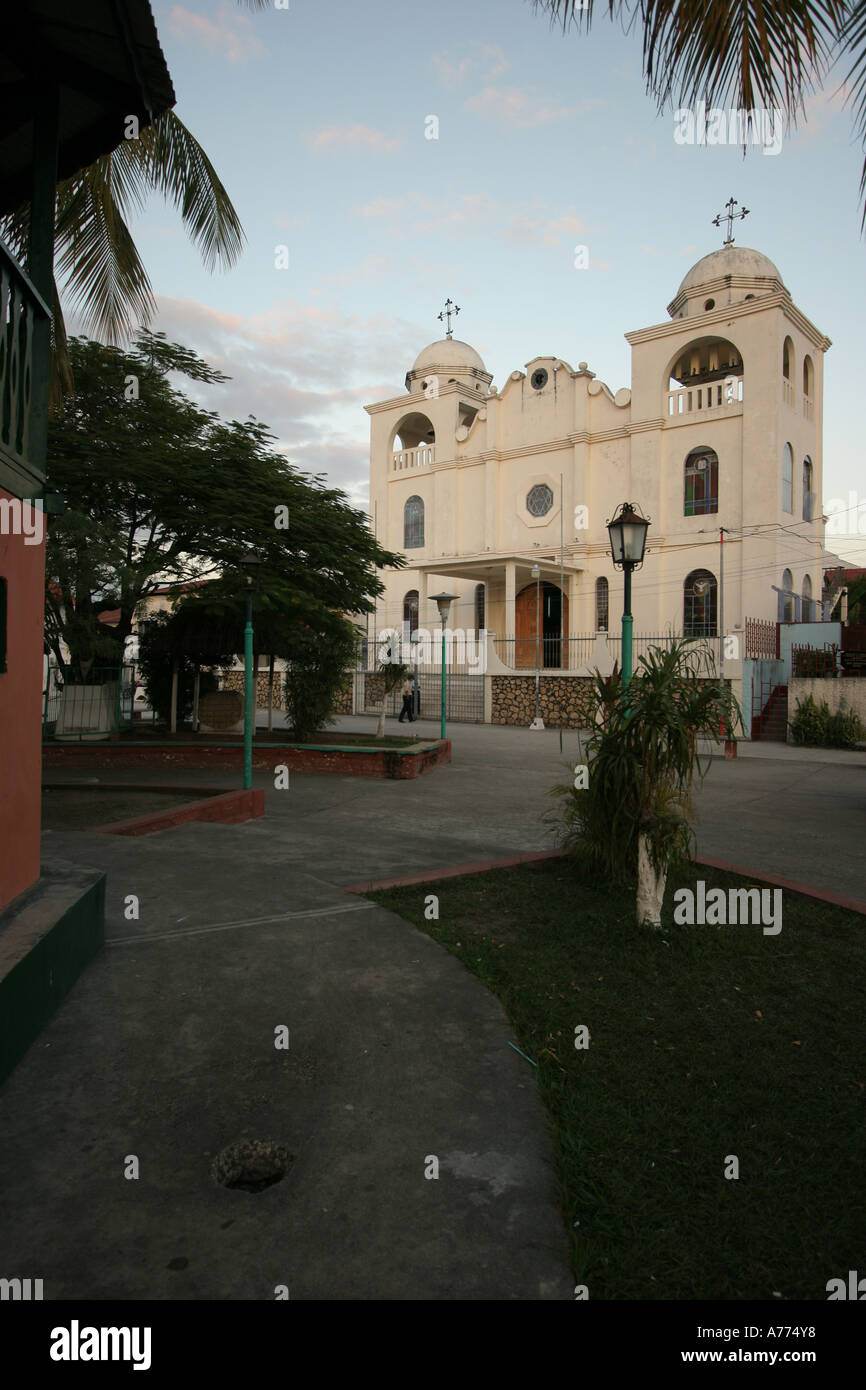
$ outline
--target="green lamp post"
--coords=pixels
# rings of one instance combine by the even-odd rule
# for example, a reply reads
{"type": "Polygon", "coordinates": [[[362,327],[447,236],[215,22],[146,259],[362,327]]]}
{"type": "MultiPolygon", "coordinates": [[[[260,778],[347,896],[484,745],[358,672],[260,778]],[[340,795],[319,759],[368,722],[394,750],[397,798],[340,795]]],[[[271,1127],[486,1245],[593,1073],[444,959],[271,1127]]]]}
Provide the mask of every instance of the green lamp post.
{"type": "Polygon", "coordinates": [[[623,568],[625,581],[622,623],[622,680],[625,687],[629,685],[632,675],[632,652],[633,620],[631,609],[631,577],[633,570],[642,564],[645,550],[646,538],[650,523],[630,503],[625,502],[612,520],[607,523],[614,566],[623,568]]]}
{"type": "Polygon", "coordinates": [[[444,592],[440,594],[431,596],[437,604],[439,610],[442,628],[441,692],[441,731],[440,736],[443,740],[446,736],[446,687],[447,683],[446,670],[446,626],[451,604],[458,596],[444,592]]]}
{"type": "Polygon", "coordinates": [[[244,763],[243,784],[244,790],[252,787],[252,754],[255,702],[253,663],[253,597],[258,587],[259,566],[263,563],[257,556],[249,555],[241,561],[244,572],[244,588],[246,604],[246,617],[244,633],[244,763]]]}

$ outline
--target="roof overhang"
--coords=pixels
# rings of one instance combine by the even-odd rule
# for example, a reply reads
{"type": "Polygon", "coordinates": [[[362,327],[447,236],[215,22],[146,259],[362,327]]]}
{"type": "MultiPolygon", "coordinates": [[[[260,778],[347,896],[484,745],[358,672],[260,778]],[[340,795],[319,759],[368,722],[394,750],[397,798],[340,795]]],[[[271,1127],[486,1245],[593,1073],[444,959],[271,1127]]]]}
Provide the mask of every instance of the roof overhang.
{"type": "Polygon", "coordinates": [[[568,557],[560,566],[560,556],[547,549],[544,553],[528,555],[512,553],[492,554],[487,552],[476,556],[441,557],[437,560],[410,561],[399,573],[404,574],[414,572],[460,579],[474,579],[478,582],[502,577],[505,567],[513,563],[518,570],[531,569],[537,563],[541,571],[542,578],[555,578],[559,573],[576,574],[583,572],[585,567],[568,557]]]}
{"type": "Polygon", "coordinates": [[[30,198],[34,155],[34,114],[47,89],[57,88],[59,99],[58,181],[70,176],[121,144],[128,116],[136,115],[142,129],[175,104],[176,98],[148,0],[20,0],[17,4],[4,7],[0,59],[0,213],[12,211],[30,198]]]}

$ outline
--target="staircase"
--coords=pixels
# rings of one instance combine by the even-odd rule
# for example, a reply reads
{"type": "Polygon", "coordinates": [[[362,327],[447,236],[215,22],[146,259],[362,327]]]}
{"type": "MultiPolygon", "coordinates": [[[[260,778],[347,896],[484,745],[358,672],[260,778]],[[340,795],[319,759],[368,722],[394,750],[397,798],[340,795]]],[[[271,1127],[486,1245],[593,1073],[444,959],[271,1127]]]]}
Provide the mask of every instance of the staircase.
{"type": "Polygon", "coordinates": [[[753,740],[761,739],[783,741],[787,741],[788,705],[788,685],[775,685],[770,688],[769,696],[759,715],[753,715],[751,735],[753,740]]]}

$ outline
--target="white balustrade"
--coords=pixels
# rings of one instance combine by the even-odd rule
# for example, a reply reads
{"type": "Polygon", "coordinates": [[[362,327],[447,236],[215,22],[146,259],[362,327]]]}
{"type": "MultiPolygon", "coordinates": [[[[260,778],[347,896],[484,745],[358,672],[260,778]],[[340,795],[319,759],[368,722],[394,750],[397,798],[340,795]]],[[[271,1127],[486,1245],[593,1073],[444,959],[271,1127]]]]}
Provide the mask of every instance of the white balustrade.
{"type": "Polygon", "coordinates": [[[393,471],[400,471],[432,465],[434,461],[434,445],[420,445],[414,448],[401,450],[393,452],[393,471]]]}
{"type": "Polygon", "coordinates": [[[743,403],[743,378],[728,377],[724,380],[695,386],[684,386],[668,393],[668,417],[677,417],[722,407],[735,408],[743,403]]]}

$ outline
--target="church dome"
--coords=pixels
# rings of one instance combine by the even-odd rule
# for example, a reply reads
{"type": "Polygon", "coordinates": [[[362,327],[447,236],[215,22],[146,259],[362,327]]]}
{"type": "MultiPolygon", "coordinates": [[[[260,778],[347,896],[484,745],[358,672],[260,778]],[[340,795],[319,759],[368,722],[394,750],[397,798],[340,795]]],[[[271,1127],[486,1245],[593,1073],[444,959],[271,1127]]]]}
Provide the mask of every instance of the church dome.
{"type": "Polygon", "coordinates": [[[486,368],[482,358],[468,343],[451,338],[446,338],[432,343],[423,349],[416,359],[411,370],[413,373],[438,370],[460,370],[465,371],[474,369],[486,375],[486,368]]]}
{"type": "Polygon", "coordinates": [[[693,265],[681,283],[668,311],[674,317],[697,313],[703,309],[722,307],[721,293],[728,304],[784,288],[780,272],[774,263],[760,252],[751,248],[730,244],[708,254],[693,265]],[[716,297],[704,301],[703,296],[709,286],[716,297]]]}
{"type": "Polygon", "coordinates": [[[729,275],[753,279],[774,279],[782,282],[779,270],[769,258],[754,249],[733,245],[729,245],[706,255],[691,268],[680,285],[677,295],[686,294],[701,286],[729,275]]]}

